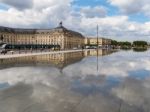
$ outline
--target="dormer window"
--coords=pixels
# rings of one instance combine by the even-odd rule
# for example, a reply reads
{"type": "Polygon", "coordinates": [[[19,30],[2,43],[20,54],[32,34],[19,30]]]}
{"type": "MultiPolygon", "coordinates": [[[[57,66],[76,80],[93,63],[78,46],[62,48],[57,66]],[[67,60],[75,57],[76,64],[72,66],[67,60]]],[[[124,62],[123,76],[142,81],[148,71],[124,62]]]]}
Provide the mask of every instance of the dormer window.
{"type": "Polygon", "coordinates": [[[59,23],[59,27],[63,27],[63,22],[62,21],[59,23]]]}

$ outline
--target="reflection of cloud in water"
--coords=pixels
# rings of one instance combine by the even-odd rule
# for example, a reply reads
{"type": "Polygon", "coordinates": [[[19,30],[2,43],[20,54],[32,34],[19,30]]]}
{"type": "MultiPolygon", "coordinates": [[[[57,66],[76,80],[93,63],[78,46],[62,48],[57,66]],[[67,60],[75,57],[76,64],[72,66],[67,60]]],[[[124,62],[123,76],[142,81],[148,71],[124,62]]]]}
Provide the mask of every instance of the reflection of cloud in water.
{"type": "MultiPolygon", "coordinates": [[[[74,91],[73,85],[74,80],[76,80],[76,77],[68,77],[65,75],[60,73],[58,69],[54,68],[46,68],[30,67],[32,68],[26,67],[23,67],[19,68],[14,68],[1,70],[0,77],[0,82],[4,82],[4,83],[8,82],[12,86],[9,88],[0,91],[0,112],[55,112],[68,112],[72,111],[81,112],[85,112],[83,111],[89,112],[93,111],[98,112],[102,111],[103,112],[109,112],[107,111],[115,112],[119,109],[119,105],[120,101],[111,95],[111,93],[105,94],[104,95],[102,91],[96,91],[99,89],[105,86],[106,84],[105,77],[99,78],[96,76],[95,78],[91,76],[85,77],[87,78],[82,79],[82,77],[77,77],[77,79],[81,81],[86,88],[87,90],[93,86],[91,85],[96,85],[94,86],[98,87],[92,90],[94,91],[87,95],[82,94],[78,91],[74,91]],[[7,75],[2,75],[5,74],[7,75]]],[[[137,110],[127,105],[128,108],[132,110],[137,110]]]]}
{"type": "Polygon", "coordinates": [[[11,88],[0,89],[0,112],[73,112],[71,111],[78,112],[118,112],[121,104],[121,111],[132,112],[149,112],[150,98],[149,94],[150,90],[150,78],[139,80],[133,77],[133,79],[129,78],[130,72],[128,71],[146,70],[150,70],[149,66],[150,62],[147,54],[143,55],[136,53],[128,54],[128,55],[124,52],[120,53],[116,53],[112,55],[99,58],[99,73],[97,73],[96,65],[96,61],[97,61],[95,57],[88,57],[77,63],[66,67],[62,71],[56,68],[52,67],[17,67],[6,69],[0,70],[0,83],[9,84],[11,88]],[[111,84],[114,82],[108,82],[109,76],[113,76],[115,78],[122,77],[120,81],[115,85],[111,84]]]}
{"type": "Polygon", "coordinates": [[[41,67],[14,67],[16,68],[12,68],[0,70],[0,83],[6,83],[6,82],[11,85],[17,84],[19,82],[32,83],[41,82],[39,83],[44,83],[46,85],[52,85],[54,80],[55,80],[56,77],[60,76],[60,72],[59,70],[55,68],[41,67]],[[50,77],[52,78],[49,78],[50,77]]]}
{"type": "MultiPolygon", "coordinates": [[[[92,94],[87,97],[81,95],[71,91],[69,89],[65,88],[61,88],[57,89],[52,87],[44,86],[46,85],[39,84],[35,86],[20,84],[17,85],[7,90],[0,92],[0,111],[3,112],[50,112],[70,112],[74,111],[79,112],[94,112],[92,111],[99,112],[107,112],[109,111],[114,112],[118,111],[119,107],[119,100],[100,94],[92,94]]],[[[131,110],[135,110],[137,109],[132,109],[132,107],[128,106],[127,107],[131,110]]],[[[127,112],[131,112],[133,111],[129,111],[127,112]]]]}
{"type": "Polygon", "coordinates": [[[150,62],[149,57],[150,51],[147,51],[149,52],[143,54],[138,53],[134,53],[130,51],[126,52],[120,52],[113,54],[109,56],[101,57],[99,57],[98,66],[99,64],[99,70],[97,74],[97,70],[96,66],[97,61],[96,57],[88,57],[84,59],[79,63],[74,64],[63,69],[64,74],[67,74],[67,76],[78,76],[85,77],[88,75],[101,75],[117,77],[127,77],[131,75],[129,72],[132,71],[143,70],[150,71],[150,62]]]}
{"type": "Polygon", "coordinates": [[[113,94],[117,96],[117,97],[121,99],[126,103],[132,106],[138,107],[138,108],[142,110],[142,112],[149,112],[150,110],[150,94],[149,96],[150,90],[150,80],[141,80],[126,78],[122,84],[117,87],[112,89],[113,94]]]}

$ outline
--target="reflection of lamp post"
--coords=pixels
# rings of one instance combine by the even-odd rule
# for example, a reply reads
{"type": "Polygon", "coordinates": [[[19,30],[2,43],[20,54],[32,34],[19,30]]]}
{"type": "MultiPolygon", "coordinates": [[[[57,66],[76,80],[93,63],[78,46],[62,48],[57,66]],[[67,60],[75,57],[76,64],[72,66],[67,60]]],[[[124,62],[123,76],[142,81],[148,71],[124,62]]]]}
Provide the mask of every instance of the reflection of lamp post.
{"type": "Polygon", "coordinates": [[[43,51],[44,47],[44,45],[42,41],[41,42],[41,53],[43,51]]]}
{"type": "Polygon", "coordinates": [[[71,49],[71,44],[69,42],[69,49],[71,49]]]}

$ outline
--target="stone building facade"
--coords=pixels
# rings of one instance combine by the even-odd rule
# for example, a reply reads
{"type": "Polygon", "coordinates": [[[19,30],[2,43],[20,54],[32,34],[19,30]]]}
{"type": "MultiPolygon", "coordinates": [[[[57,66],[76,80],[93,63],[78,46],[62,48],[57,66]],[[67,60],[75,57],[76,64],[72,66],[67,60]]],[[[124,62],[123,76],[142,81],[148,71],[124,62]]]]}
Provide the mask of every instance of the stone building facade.
{"type": "Polygon", "coordinates": [[[98,38],[98,42],[96,37],[95,39],[94,37],[92,38],[87,37],[89,38],[85,38],[85,45],[97,45],[97,41],[98,43],[98,45],[101,46],[110,46],[111,44],[111,39],[102,38],[98,38]]]}
{"type": "Polygon", "coordinates": [[[66,29],[68,28],[63,27],[62,23],[60,23],[59,26],[53,29],[22,29],[12,28],[4,27],[0,27],[0,43],[4,43],[8,44],[12,48],[16,46],[23,46],[29,48],[35,48],[33,47],[43,48],[48,47],[48,48],[58,46],[61,48],[59,49],[65,49],[82,48],[80,47],[84,46],[84,39],[85,39],[83,35],[77,32],[66,29]]]}

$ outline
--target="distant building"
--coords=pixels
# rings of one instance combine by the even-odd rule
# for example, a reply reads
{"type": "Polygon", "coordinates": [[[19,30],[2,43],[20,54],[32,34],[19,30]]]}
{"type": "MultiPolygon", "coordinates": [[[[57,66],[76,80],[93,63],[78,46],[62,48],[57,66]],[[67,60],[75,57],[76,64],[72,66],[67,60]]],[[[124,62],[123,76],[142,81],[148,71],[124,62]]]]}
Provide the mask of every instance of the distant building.
{"type": "Polygon", "coordinates": [[[85,45],[97,45],[98,42],[98,46],[110,46],[111,44],[111,39],[102,38],[98,38],[98,41],[96,37],[91,38],[90,36],[90,38],[88,37],[86,38],[85,39],[85,45]]]}
{"type": "Polygon", "coordinates": [[[68,28],[63,27],[62,22],[61,22],[58,27],[57,27],[53,29],[26,29],[2,27],[0,27],[0,43],[5,43],[9,46],[6,46],[11,49],[14,48],[20,48],[18,49],[25,48],[47,48],[58,47],[61,49],[69,49],[78,48],[82,48],[83,45],[84,47],[84,39],[85,39],[83,35],[77,32],[66,29],[68,28]]]}

